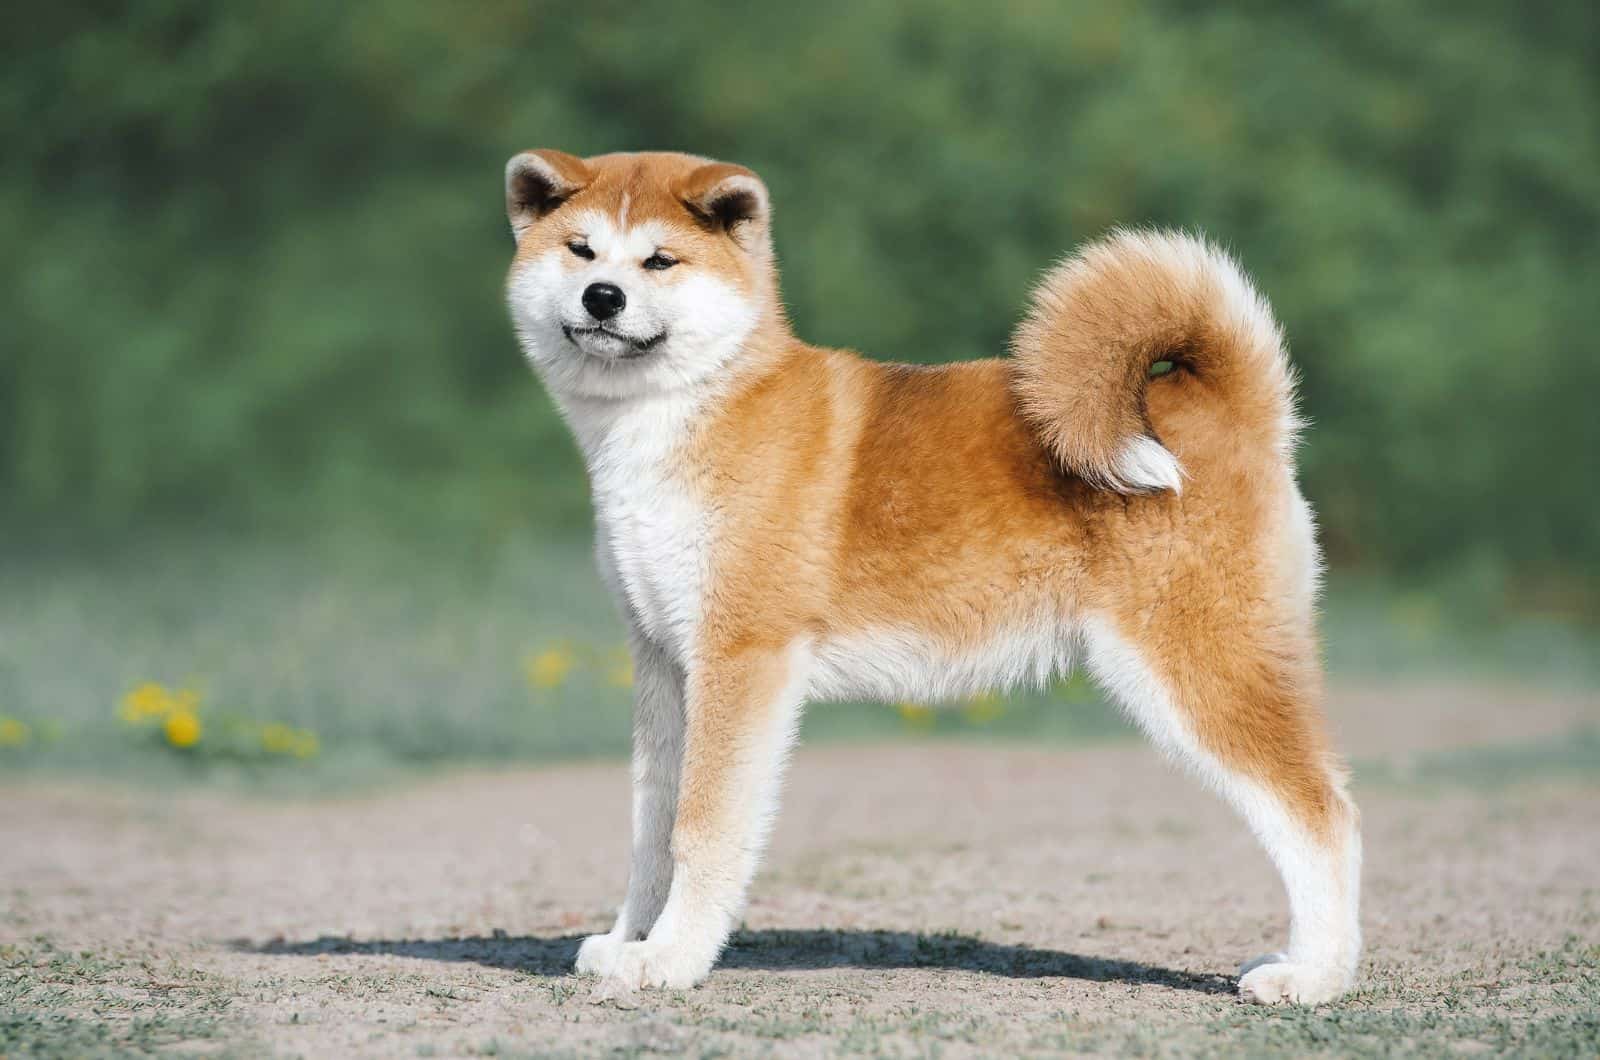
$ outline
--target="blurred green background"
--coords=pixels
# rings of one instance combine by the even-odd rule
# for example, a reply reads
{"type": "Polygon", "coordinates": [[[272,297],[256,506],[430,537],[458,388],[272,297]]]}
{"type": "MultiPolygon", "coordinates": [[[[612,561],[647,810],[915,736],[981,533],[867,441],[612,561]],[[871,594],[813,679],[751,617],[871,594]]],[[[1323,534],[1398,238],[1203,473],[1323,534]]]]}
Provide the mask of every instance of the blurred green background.
{"type": "MultiPolygon", "coordinates": [[[[513,343],[500,290],[511,247],[502,212],[501,166],[518,149],[678,148],[750,164],[771,185],[786,298],[801,336],[901,360],[940,361],[1000,353],[1040,269],[1115,223],[1204,229],[1237,252],[1284,320],[1313,424],[1301,460],[1332,566],[1328,649],[1337,674],[1418,670],[1594,684],[1600,595],[1600,415],[1600,7],[1590,3],[1211,5],[1177,2],[813,4],[279,3],[155,0],[140,5],[11,3],[0,16],[0,318],[0,720],[0,761],[120,762],[128,734],[113,726],[120,697],[145,680],[197,691],[208,728],[199,745],[247,761],[252,729],[271,719],[321,733],[323,754],[377,761],[609,753],[625,745],[626,690],[608,662],[621,635],[587,563],[587,494],[578,455],[513,343]]],[[[1094,734],[1113,722],[1073,687],[929,721],[913,711],[816,712],[824,734],[919,730],[1094,734]]]]}

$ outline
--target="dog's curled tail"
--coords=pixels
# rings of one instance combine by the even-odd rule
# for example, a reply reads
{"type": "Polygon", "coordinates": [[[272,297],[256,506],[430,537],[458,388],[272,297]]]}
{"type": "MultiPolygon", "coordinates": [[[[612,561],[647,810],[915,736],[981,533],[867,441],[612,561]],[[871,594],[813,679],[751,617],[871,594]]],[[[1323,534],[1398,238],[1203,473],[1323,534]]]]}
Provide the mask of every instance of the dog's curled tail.
{"type": "Polygon", "coordinates": [[[1279,329],[1267,304],[1228,255],[1199,238],[1172,232],[1118,229],[1052,268],[1036,289],[1031,310],[1015,334],[1012,384],[1021,410],[1065,468],[1098,487],[1129,493],[1182,489],[1187,473],[1172,450],[1199,456],[1221,448],[1270,446],[1288,459],[1295,439],[1294,382],[1279,329]],[[1156,410],[1148,399],[1151,387],[1181,387],[1156,410]],[[1152,368],[1170,361],[1171,373],[1152,379],[1152,368]]]}

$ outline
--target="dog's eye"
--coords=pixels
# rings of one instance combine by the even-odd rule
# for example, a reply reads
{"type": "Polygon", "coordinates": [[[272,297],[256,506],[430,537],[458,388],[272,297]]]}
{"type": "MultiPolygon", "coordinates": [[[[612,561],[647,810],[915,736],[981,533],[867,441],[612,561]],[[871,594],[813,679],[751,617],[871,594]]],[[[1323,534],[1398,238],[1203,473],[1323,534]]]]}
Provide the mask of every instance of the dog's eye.
{"type": "Polygon", "coordinates": [[[657,270],[664,270],[670,268],[678,263],[675,258],[661,252],[656,252],[642,262],[644,269],[657,270]]]}
{"type": "Polygon", "coordinates": [[[589,247],[587,243],[581,240],[573,240],[567,244],[567,248],[575,255],[585,260],[594,260],[595,254],[593,250],[589,247]]]}

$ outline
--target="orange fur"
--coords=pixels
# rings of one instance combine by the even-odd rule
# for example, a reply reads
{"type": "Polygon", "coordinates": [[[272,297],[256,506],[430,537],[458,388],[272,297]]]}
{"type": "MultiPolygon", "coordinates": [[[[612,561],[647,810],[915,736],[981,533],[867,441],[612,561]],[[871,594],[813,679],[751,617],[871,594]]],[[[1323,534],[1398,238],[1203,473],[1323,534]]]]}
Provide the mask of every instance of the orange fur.
{"type": "Polygon", "coordinates": [[[717,585],[707,652],[859,631],[887,623],[930,631],[953,644],[979,644],[1025,600],[1061,613],[1108,609],[1149,648],[1178,687],[1203,742],[1223,759],[1289,793],[1302,814],[1320,829],[1337,801],[1317,708],[1321,692],[1315,633],[1276,578],[1271,556],[1292,488],[1276,434],[1284,405],[1267,402],[1254,421],[1223,419],[1238,410],[1200,374],[1183,371],[1151,382],[1149,420],[1191,472],[1185,493],[1126,496],[1099,490],[1058,466],[1046,441],[1030,426],[1006,362],[990,360],[935,367],[886,365],[790,342],[777,365],[744,385],[684,461],[725,519],[714,562],[717,585]]]}
{"type": "MultiPolygon", "coordinates": [[[[693,853],[720,841],[741,798],[739,771],[788,675],[790,646],[831,644],[888,630],[914,631],[941,657],[982,650],[1028,616],[1045,615],[1067,627],[1096,618],[1133,643],[1172,698],[1200,752],[1277,800],[1315,843],[1335,852],[1354,829],[1354,813],[1320,721],[1321,679],[1311,600],[1316,554],[1293,474],[1292,378],[1276,327],[1259,299],[1216,252],[1196,240],[1123,232],[1093,246],[1048,274],[1015,338],[1013,358],[928,367],[886,364],[807,345],[791,335],[781,307],[768,239],[765,194],[748,170],[684,155],[617,155],[581,160],[546,152],[572,206],[653,218],[668,229],[672,250],[757,302],[756,325],[672,458],[672,476],[712,518],[701,619],[687,670],[687,742],[671,847],[680,874],[695,872],[693,853]],[[1140,438],[1162,445],[1183,473],[1182,492],[1138,487],[1118,467],[1125,446],[1140,438]],[[757,187],[733,224],[699,199],[732,179],[734,190],[757,187]],[[1149,366],[1165,358],[1178,369],[1152,381],[1149,366]]],[[[572,236],[559,204],[521,233],[518,261],[529,260],[572,236]]]]}

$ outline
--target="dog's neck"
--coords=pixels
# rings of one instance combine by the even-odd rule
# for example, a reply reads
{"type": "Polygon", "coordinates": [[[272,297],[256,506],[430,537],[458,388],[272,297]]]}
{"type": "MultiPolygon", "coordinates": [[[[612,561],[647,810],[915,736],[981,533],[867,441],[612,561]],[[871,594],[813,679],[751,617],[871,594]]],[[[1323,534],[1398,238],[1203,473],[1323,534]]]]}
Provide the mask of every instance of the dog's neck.
{"type": "Polygon", "coordinates": [[[581,449],[592,480],[597,484],[619,465],[633,465],[638,458],[655,459],[689,443],[698,429],[715,416],[731,397],[781,370],[805,349],[793,335],[780,311],[766,312],[726,365],[709,378],[650,393],[617,397],[551,393],[581,449]]]}

